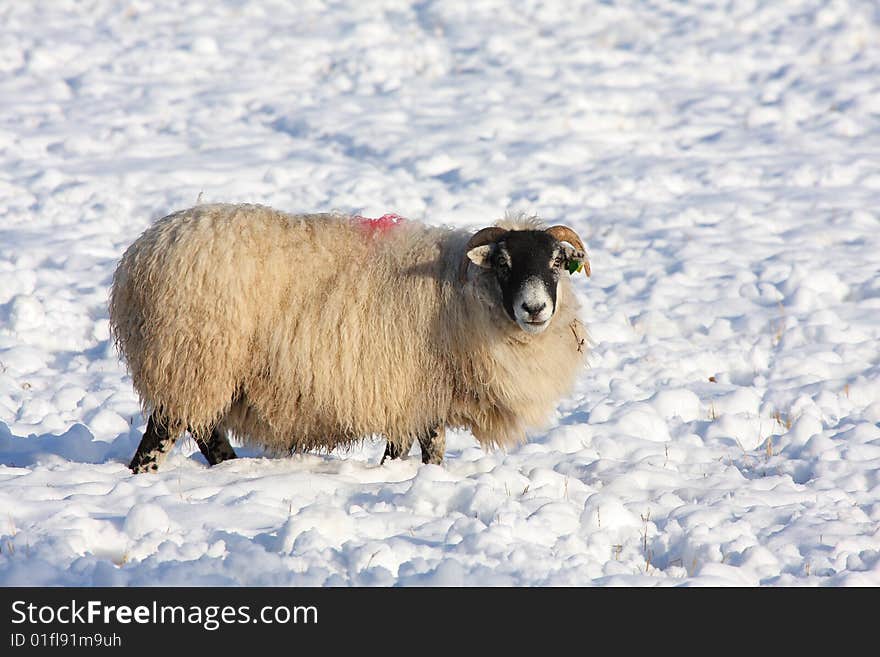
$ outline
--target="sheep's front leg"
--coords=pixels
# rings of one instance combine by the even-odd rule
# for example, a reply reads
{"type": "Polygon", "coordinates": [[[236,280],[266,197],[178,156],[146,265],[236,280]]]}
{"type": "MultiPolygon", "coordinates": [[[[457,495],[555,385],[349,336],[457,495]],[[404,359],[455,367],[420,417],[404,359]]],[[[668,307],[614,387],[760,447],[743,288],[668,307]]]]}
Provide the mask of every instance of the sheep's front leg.
{"type": "Polygon", "coordinates": [[[386,458],[397,459],[407,456],[414,441],[414,440],[411,436],[400,443],[396,443],[390,440],[387,441],[384,454],[380,464],[384,464],[386,458]]]}
{"type": "Polygon", "coordinates": [[[442,461],[445,453],[445,425],[440,425],[424,434],[420,435],[419,439],[422,455],[422,462],[426,464],[435,464],[439,465],[442,461]]]}
{"type": "Polygon", "coordinates": [[[211,466],[216,465],[226,460],[237,458],[233,448],[230,444],[225,431],[215,427],[211,432],[210,436],[206,441],[200,436],[193,434],[201,452],[211,466]]]}
{"type": "Polygon", "coordinates": [[[149,419],[145,433],[129,466],[133,473],[156,472],[159,466],[173,447],[178,437],[169,434],[165,425],[156,419],[155,413],[149,419]]]}

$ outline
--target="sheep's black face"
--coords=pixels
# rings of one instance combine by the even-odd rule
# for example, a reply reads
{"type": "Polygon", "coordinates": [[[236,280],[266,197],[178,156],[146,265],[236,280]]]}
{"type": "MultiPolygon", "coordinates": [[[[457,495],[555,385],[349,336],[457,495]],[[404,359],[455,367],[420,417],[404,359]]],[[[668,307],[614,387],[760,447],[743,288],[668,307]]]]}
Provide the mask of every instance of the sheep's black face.
{"type": "Polygon", "coordinates": [[[548,327],[556,309],[557,294],[560,277],[565,271],[570,260],[577,255],[574,249],[541,230],[508,231],[496,242],[471,249],[467,254],[469,259],[477,265],[493,272],[499,284],[503,306],[508,316],[524,331],[531,334],[541,333],[548,327]]]}

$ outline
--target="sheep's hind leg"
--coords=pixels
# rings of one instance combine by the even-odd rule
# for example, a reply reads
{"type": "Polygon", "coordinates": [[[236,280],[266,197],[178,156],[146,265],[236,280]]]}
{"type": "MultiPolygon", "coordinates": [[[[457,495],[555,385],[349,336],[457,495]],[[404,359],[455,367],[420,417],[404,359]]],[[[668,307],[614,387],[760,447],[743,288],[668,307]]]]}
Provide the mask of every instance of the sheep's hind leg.
{"type": "Polygon", "coordinates": [[[440,425],[424,434],[420,435],[419,439],[422,455],[422,462],[426,464],[435,464],[439,465],[443,460],[445,452],[445,425],[440,425]]]}
{"type": "Polygon", "coordinates": [[[386,442],[386,448],[380,464],[384,464],[385,460],[389,458],[393,459],[397,459],[407,456],[412,446],[414,439],[411,437],[398,444],[389,440],[386,442]]]}
{"type": "Polygon", "coordinates": [[[159,466],[173,447],[178,437],[169,434],[166,426],[155,418],[155,413],[149,417],[145,433],[129,466],[133,473],[156,472],[159,466]]]}
{"type": "Polygon", "coordinates": [[[213,466],[227,460],[238,458],[229,442],[225,431],[218,428],[214,427],[208,440],[205,440],[198,435],[193,434],[199,448],[209,465],[213,466]]]}

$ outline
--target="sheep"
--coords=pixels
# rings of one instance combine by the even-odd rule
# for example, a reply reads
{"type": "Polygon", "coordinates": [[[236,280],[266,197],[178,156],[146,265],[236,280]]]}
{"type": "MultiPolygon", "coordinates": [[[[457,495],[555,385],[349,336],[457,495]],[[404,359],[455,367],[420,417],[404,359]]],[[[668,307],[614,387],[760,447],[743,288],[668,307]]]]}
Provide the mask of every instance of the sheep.
{"type": "Polygon", "coordinates": [[[260,205],[205,204],[179,211],[155,222],[125,251],[114,274],[109,303],[111,335],[128,368],[149,423],[129,467],[134,473],[155,472],[182,432],[189,431],[211,466],[236,456],[226,434],[275,454],[345,447],[372,435],[386,438],[384,459],[404,457],[418,438],[424,463],[440,464],[445,454],[445,427],[467,428],[483,447],[505,447],[525,440],[525,431],[544,424],[559,398],[567,394],[585,360],[587,336],[568,275],[589,265],[581,239],[567,226],[545,227],[536,217],[514,216],[475,233],[413,221],[384,222],[380,229],[359,217],[331,214],[291,215],[260,205]]]}

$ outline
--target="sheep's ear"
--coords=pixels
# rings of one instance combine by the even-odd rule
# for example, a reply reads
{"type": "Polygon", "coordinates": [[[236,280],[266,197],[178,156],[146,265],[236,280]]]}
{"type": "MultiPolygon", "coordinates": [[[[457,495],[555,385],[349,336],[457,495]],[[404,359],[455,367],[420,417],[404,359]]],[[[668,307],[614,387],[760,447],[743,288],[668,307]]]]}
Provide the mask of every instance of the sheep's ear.
{"type": "Polygon", "coordinates": [[[571,274],[583,270],[588,277],[592,274],[589,260],[585,252],[567,243],[563,243],[562,247],[567,263],[567,268],[571,274]]]}
{"type": "Polygon", "coordinates": [[[563,243],[561,246],[566,259],[569,260],[577,260],[582,261],[586,259],[584,251],[580,250],[573,246],[567,243],[563,243]]]}
{"type": "Polygon", "coordinates": [[[491,268],[491,256],[494,249],[493,245],[489,244],[475,247],[469,250],[466,254],[469,260],[478,266],[484,268],[491,268]]]}
{"type": "Polygon", "coordinates": [[[586,250],[580,237],[569,227],[562,225],[557,225],[546,229],[546,232],[562,244],[563,249],[570,267],[572,263],[577,262],[579,266],[583,262],[583,268],[587,276],[591,274],[589,261],[586,255],[586,250]]]}

